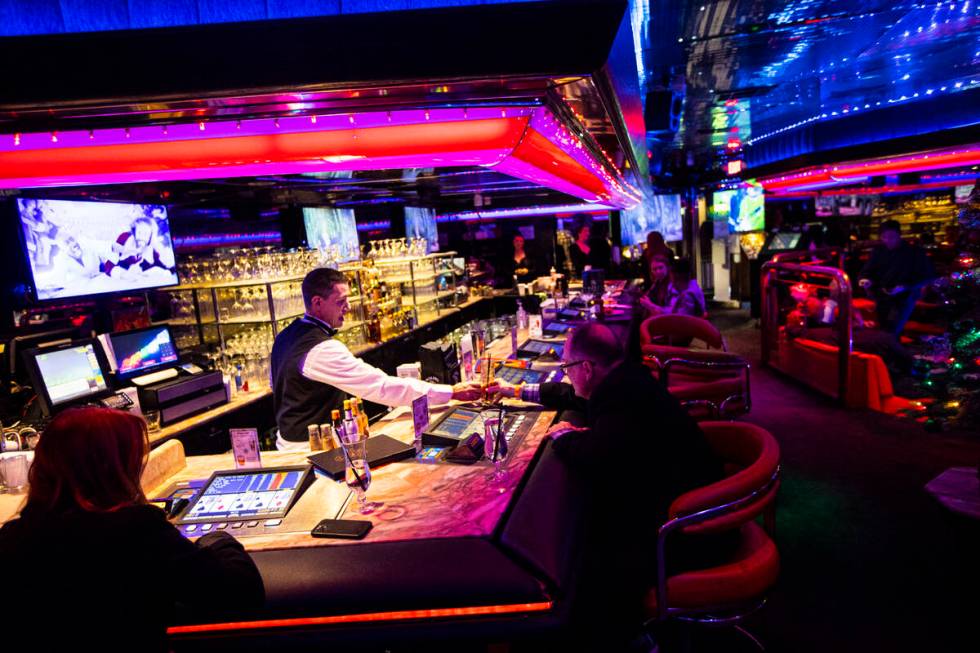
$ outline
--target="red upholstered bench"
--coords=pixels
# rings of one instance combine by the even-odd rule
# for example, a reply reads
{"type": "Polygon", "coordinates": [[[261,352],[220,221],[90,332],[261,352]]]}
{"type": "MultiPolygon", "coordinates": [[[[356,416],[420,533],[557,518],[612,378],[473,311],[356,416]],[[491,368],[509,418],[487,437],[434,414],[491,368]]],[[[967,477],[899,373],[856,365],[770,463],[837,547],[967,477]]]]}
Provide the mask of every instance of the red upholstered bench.
{"type": "MultiPolygon", "coordinates": [[[[828,395],[836,397],[838,390],[838,350],[837,346],[803,338],[789,339],[781,330],[778,352],[773,352],[769,365],[828,395]]],[[[867,408],[893,414],[909,407],[912,401],[895,395],[889,373],[882,359],[876,355],[854,351],[850,356],[848,387],[845,403],[848,407],[867,408]]]]}

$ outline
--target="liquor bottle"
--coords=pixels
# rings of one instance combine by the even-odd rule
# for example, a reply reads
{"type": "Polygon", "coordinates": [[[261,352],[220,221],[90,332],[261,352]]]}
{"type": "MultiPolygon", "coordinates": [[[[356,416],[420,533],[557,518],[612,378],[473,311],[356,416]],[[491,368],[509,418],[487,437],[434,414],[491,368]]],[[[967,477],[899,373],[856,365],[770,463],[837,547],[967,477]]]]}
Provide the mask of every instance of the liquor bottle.
{"type": "Polygon", "coordinates": [[[333,426],[328,423],[320,424],[320,433],[321,445],[323,450],[330,450],[339,446],[339,440],[338,440],[333,426]]]}
{"type": "Polygon", "coordinates": [[[340,446],[344,440],[343,425],[340,416],[340,412],[337,408],[331,411],[331,419],[334,435],[337,439],[337,445],[340,446]]]}
{"type": "Polygon", "coordinates": [[[320,433],[320,427],[316,424],[310,424],[308,427],[308,436],[311,451],[318,451],[323,449],[320,433]]]}
{"type": "Polygon", "coordinates": [[[353,414],[350,400],[344,400],[344,417],[343,421],[344,433],[344,441],[348,443],[358,442],[360,439],[360,433],[357,422],[353,414]]]}
{"type": "Polygon", "coordinates": [[[529,324],[529,320],[528,315],[519,299],[517,305],[517,325],[519,329],[524,330],[528,328],[529,324]]]}
{"type": "Polygon", "coordinates": [[[364,438],[369,437],[369,431],[368,418],[364,410],[362,398],[356,398],[355,402],[357,410],[358,419],[360,432],[362,433],[364,438]]]}

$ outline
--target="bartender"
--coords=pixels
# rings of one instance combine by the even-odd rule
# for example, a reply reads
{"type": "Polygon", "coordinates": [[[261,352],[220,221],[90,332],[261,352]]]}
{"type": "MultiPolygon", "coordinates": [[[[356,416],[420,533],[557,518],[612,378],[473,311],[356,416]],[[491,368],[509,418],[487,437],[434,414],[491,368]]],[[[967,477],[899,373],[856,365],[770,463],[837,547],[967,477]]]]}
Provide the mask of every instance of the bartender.
{"type": "Polygon", "coordinates": [[[296,450],[308,447],[307,425],[328,423],[332,409],[340,409],[346,395],[357,396],[370,401],[390,406],[408,405],[421,396],[426,395],[430,403],[445,403],[452,399],[466,401],[480,399],[481,392],[479,384],[458,384],[454,386],[428,383],[417,379],[394,377],[354,356],[335,336],[350,309],[349,300],[350,289],[342,272],[328,268],[318,268],[308,273],[301,284],[306,314],[280,332],[274,342],[271,357],[273,402],[278,428],[277,448],[281,450],[296,450]]]}

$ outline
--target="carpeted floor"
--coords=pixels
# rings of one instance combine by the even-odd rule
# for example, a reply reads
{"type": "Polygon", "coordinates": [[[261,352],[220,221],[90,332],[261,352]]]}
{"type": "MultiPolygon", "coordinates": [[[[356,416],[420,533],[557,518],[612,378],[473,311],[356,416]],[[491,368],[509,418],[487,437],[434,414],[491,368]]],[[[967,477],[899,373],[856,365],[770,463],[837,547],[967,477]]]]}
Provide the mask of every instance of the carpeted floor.
{"type": "Polygon", "coordinates": [[[917,422],[869,411],[847,410],[797,382],[759,365],[759,331],[745,311],[726,311],[712,317],[727,337],[730,349],[752,359],[753,410],[746,419],[770,430],[781,443],[784,474],[777,515],[777,542],[782,558],[781,579],[768,605],[750,619],[746,626],[762,639],[768,650],[801,653],[812,651],[980,651],[980,634],[976,625],[980,610],[980,523],[952,517],[923,489],[926,483],[950,466],[976,466],[980,460],[980,434],[962,433],[930,434],[917,422]]]}

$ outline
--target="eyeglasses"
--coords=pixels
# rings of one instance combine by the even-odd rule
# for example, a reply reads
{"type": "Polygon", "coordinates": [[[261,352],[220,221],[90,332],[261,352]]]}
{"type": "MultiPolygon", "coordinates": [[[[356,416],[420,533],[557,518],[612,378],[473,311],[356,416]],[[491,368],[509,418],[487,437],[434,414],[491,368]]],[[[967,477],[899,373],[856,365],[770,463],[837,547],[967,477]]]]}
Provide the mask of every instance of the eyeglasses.
{"type": "Polygon", "coordinates": [[[567,373],[567,370],[572,367],[573,367],[589,361],[582,359],[584,360],[580,360],[571,362],[564,362],[559,365],[559,369],[563,372],[567,373]]]}

